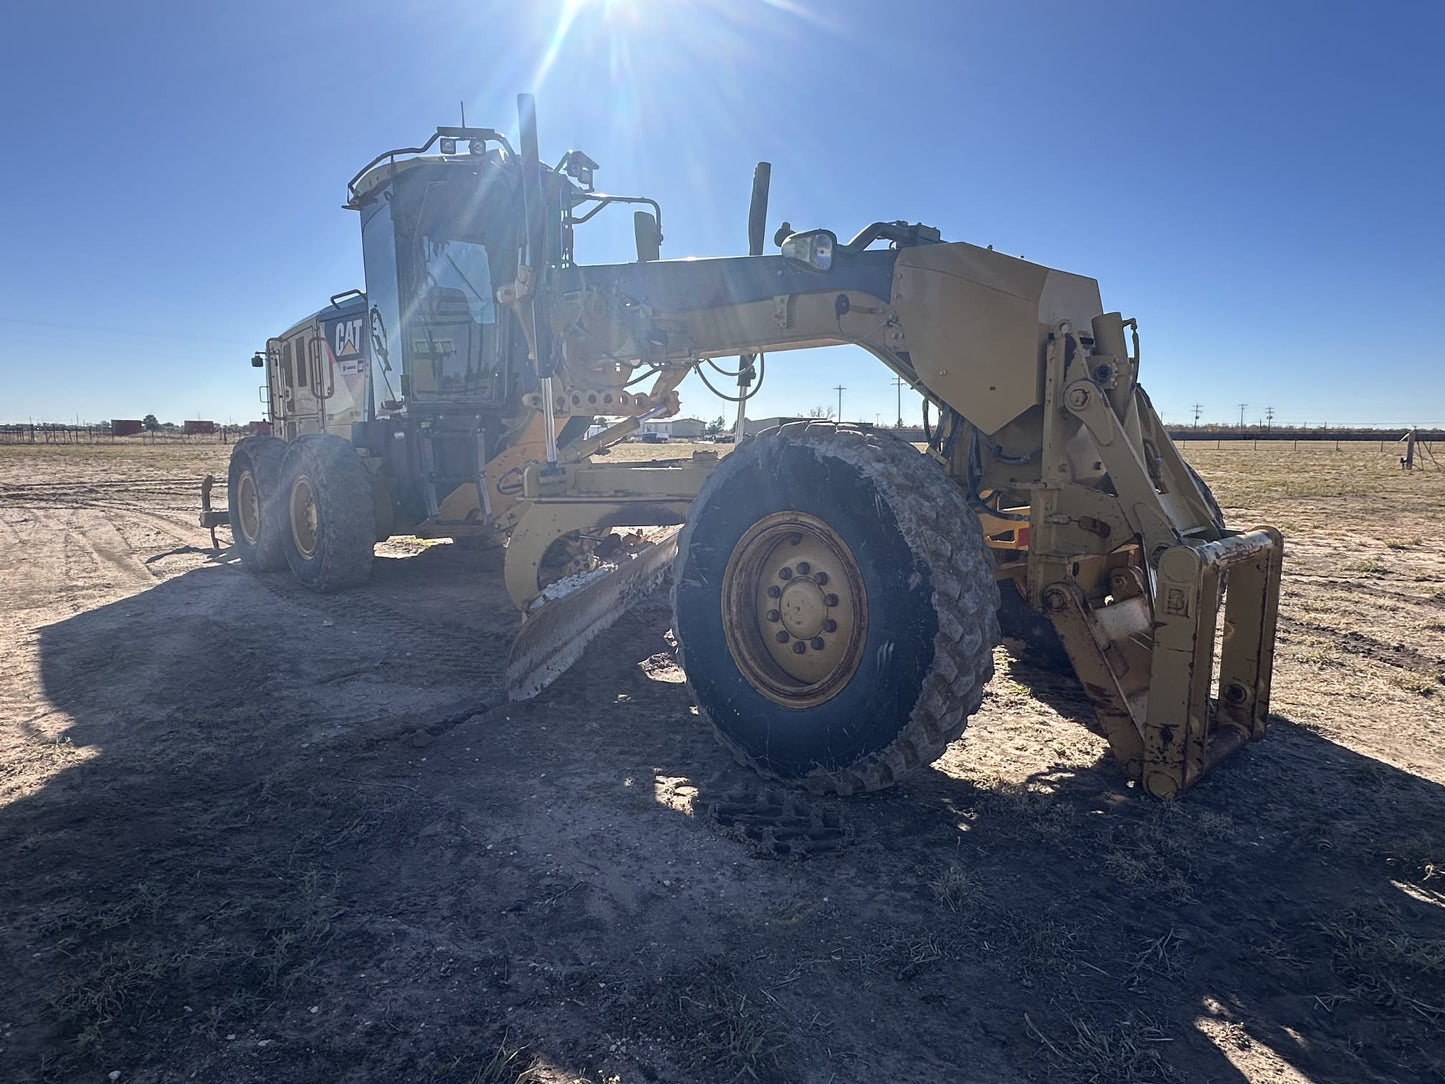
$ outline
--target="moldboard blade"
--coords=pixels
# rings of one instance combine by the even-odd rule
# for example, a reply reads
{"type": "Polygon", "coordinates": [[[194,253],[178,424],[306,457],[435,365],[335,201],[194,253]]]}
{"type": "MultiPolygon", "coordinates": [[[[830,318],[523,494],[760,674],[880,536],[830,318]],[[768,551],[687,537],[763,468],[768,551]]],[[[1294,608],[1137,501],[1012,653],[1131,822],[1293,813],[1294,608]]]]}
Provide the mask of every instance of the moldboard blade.
{"type": "Polygon", "coordinates": [[[526,617],[512,645],[506,669],[507,696],[510,701],[529,700],[567,670],[579,658],[588,644],[664,580],[677,553],[677,532],[642,551],[610,573],[561,598],[550,601],[526,617]]]}

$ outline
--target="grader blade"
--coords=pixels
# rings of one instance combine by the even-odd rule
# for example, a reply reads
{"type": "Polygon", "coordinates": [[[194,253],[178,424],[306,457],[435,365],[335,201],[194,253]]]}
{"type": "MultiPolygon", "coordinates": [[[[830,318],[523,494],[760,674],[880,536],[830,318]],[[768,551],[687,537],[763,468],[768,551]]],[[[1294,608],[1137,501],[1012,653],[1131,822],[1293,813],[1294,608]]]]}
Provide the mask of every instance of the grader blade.
{"type": "Polygon", "coordinates": [[[672,534],[620,563],[616,568],[584,581],[577,589],[548,600],[527,615],[513,643],[506,669],[507,696],[512,702],[531,699],[574,664],[590,642],[659,585],[670,570],[677,553],[677,533],[672,534]]]}

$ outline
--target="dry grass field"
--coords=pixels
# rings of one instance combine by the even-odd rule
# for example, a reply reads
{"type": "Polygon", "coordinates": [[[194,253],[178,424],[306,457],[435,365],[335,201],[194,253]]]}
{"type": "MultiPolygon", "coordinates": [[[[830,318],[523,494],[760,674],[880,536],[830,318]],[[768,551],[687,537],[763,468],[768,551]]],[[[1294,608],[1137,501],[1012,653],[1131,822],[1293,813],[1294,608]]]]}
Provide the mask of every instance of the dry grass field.
{"type": "MultiPolygon", "coordinates": [[[[1234,525],[1274,522],[1288,539],[1271,736],[1231,759],[1177,804],[1156,803],[1123,784],[1073,684],[1000,658],[983,710],[935,767],[889,792],[847,800],[808,798],[768,785],[736,766],[697,721],[672,653],[665,598],[626,617],[562,680],[526,705],[503,704],[499,677],[516,620],[501,587],[497,554],[390,542],[366,589],[325,598],[210,556],[193,516],[198,475],[225,468],[224,446],[124,444],[0,449],[0,1081],[423,1081],[495,1084],[798,1082],[1417,1082],[1445,1080],[1445,473],[1430,464],[1408,475],[1376,445],[1186,445],[1234,525]]],[[[680,454],[686,447],[632,445],[622,457],[680,454]]]]}

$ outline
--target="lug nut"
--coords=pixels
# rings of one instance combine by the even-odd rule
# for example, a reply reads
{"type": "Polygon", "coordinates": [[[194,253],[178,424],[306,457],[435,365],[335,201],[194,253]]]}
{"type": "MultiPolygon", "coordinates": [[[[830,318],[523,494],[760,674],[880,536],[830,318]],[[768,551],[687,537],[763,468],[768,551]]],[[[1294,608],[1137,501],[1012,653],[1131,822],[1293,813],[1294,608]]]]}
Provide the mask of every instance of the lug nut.
{"type": "Polygon", "coordinates": [[[775,635],[775,640],[779,643],[787,643],[790,638],[789,633],[785,630],[779,630],[775,635]]]}
{"type": "Polygon", "coordinates": [[[790,580],[793,576],[793,569],[787,565],[779,569],[778,574],[779,578],[785,581],[790,580]]]}
{"type": "Polygon", "coordinates": [[[839,600],[837,594],[830,593],[825,596],[824,602],[826,606],[830,608],[838,606],[839,600]]]}
{"type": "Polygon", "coordinates": [[[794,641],[792,649],[794,653],[800,655],[805,653],[807,649],[807,646],[803,641],[799,640],[798,641],[794,641]]]}
{"type": "Polygon", "coordinates": [[[826,572],[818,571],[813,578],[815,583],[821,586],[828,584],[828,576],[826,572]]]}
{"type": "Polygon", "coordinates": [[[780,612],[776,609],[767,610],[766,619],[768,622],[777,623],[780,619],[780,612]]]}
{"type": "Polygon", "coordinates": [[[829,633],[833,633],[837,631],[837,622],[832,619],[826,619],[823,625],[823,631],[829,633]]]}
{"type": "Polygon", "coordinates": [[[815,637],[810,642],[810,646],[816,651],[820,651],[824,649],[825,643],[821,637],[815,637]]]}
{"type": "Polygon", "coordinates": [[[769,598],[776,599],[780,598],[781,592],[781,588],[775,585],[772,585],[767,588],[767,595],[769,598]]]}
{"type": "Polygon", "coordinates": [[[796,567],[797,574],[801,576],[807,576],[811,570],[811,566],[809,562],[805,561],[800,561],[796,567]]]}

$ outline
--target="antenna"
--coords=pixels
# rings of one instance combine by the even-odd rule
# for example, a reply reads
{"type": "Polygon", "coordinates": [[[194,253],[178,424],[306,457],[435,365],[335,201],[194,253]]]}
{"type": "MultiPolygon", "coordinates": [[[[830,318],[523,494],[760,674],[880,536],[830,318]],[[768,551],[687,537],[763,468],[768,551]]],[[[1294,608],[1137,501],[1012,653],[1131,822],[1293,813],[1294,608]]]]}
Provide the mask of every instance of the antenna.
{"type": "Polygon", "coordinates": [[[464,100],[460,102],[461,125],[462,129],[466,127],[465,114],[465,105],[464,100]]]}

